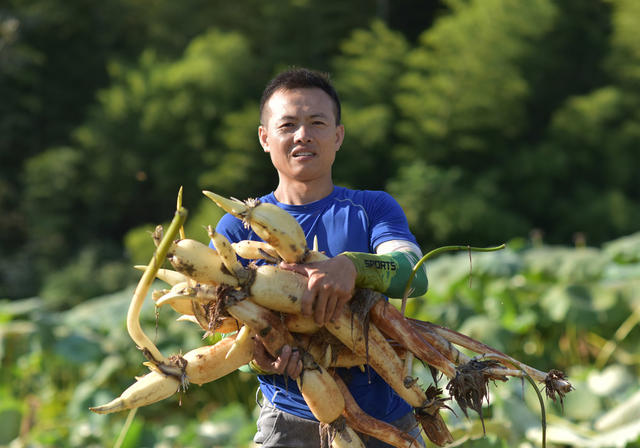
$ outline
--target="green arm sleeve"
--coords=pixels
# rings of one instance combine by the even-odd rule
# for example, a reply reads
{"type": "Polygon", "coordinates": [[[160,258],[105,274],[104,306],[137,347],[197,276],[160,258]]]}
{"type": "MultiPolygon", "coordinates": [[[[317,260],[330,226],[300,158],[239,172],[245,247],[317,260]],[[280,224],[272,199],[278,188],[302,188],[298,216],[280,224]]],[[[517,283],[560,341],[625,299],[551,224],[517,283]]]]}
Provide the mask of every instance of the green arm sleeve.
{"type": "Polygon", "coordinates": [[[253,360],[249,362],[249,363],[242,366],[237,369],[238,370],[245,373],[249,373],[259,375],[270,375],[270,373],[266,372],[261,369],[255,364],[253,360]]]}
{"type": "MultiPolygon", "coordinates": [[[[417,255],[412,252],[404,251],[397,251],[383,254],[374,254],[355,252],[345,252],[341,254],[346,256],[354,263],[357,272],[356,287],[373,289],[390,297],[401,298],[413,268],[419,260],[417,255]]],[[[415,275],[411,285],[412,290],[410,297],[420,296],[426,293],[428,286],[426,270],[423,264],[415,275]]]]}

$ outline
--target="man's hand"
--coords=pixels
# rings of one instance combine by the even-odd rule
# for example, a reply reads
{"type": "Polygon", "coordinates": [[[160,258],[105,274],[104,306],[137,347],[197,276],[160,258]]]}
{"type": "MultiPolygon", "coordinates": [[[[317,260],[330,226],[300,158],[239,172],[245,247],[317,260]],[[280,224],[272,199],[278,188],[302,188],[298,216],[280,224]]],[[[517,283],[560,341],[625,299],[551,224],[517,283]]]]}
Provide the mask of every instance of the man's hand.
{"type": "Polygon", "coordinates": [[[266,350],[259,336],[255,336],[254,357],[253,361],[257,367],[265,372],[270,373],[283,375],[285,374],[296,380],[300,375],[303,367],[299,350],[288,345],[284,345],[279,356],[274,359],[266,350]]]}
{"type": "Polygon", "coordinates": [[[351,299],[355,287],[356,271],[354,264],[349,258],[341,255],[327,260],[302,265],[281,263],[282,268],[297,272],[308,277],[307,289],[304,294],[301,303],[303,315],[313,316],[316,323],[321,326],[328,322],[333,321],[339,317],[345,304],[351,299]]]}

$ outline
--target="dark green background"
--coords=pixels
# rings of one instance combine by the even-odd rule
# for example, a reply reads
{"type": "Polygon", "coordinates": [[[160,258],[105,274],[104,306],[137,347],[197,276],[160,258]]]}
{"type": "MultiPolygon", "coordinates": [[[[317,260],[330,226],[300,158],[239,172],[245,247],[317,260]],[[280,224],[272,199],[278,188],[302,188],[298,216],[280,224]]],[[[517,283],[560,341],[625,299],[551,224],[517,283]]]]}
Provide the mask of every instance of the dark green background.
{"type": "MultiPolygon", "coordinates": [[[[127,415],[96,416],[86,408],[109,401],[144,372],[141,356],[126,333],[124,318],[138,274],[130,265],[147,262],[154,248],[148,231],[172,218],[179,187],[183,185],[188,237],[207,241],[204,226],[217,221],[221,212],[201,194],[202,188],[242,199],[272,191],[276,180],[273,168],[257,142],[257,104],[263,85],[282,68],[297,65],[328,71],[342,96],[346,139],[335,163],[335,182],[352,188],[385,189],[400,201],[424,252],[443,245],[493,246],[507,241],[508,249],[500,254],[445,256],[429,264],[430,293],[409,305],[410,316],[451,326],[545,370],[554,367],[568,371],[576,388],[564,406],[547,404],[558,446],[613,446],[613,441],[638,446],[639,307],[640,153],[640,3],[635,0],[353,0],[184,0],[3,0],[0,9],[0,446],[19,436],[27,446],[113,446],[127,415]],[[623,403],[630,408],[616,418],[606,416],[623,403]]],[[[239,373],[186,393],[179,407],[177,397],[139,410],[123,446],[246,446],[255,428],[254,378],[239,373]]],[[[457,439],[473,438],[465,447],[537,447],[540,411],[531,389],[514,380],[497,387],[486,411],[486,438],[476,417],[446,415],[457,439]]],[[[201,332],[164,309],[157,318],[147,301],[142,324],[165,354],[201,346],[201,332]]]]}

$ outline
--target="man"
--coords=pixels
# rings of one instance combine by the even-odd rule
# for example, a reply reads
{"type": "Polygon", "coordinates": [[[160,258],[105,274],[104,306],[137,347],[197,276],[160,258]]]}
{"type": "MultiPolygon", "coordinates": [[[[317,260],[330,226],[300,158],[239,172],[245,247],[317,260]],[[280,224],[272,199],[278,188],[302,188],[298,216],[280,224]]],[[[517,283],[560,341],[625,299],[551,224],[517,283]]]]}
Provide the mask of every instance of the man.
{"type": "MultiPolygon", "coordinates": [[[[344,128],[340,121],[340,102],[336,92],[324,75],[305,69],[292,69],[279,74],[266,87],[261,100],[258,135],[261,146],[269,155],[279,177],[277,189],[259,200],[273,203],[288,211],[302,226],[310,246],[315,236],[320,247],[331,259],[304,265],[282,265],[308,277],[308,287],[302,299],[302,310],[320,325],[338,317],[356,287],[371,287],[394,297],[400,296],[413,266],[422,254],[409,230],[405,215],[396,201],[384,192],[356,191],[334,186],[332,176],[332,166],[344,137],[344,128]]],[[[306,405],[295,382],[284,377],[297,378],[303,369],[300,354],[295,348],[285,346],[277,359],[270,358],[261,344],[257,342],[253,366],[257,372],[264,400],[254,441],[264,447],[320,447],[320,439],[317,422],[306,405]]],[[[413,418],[412,409],[373,370],[366,372],[354,369],[338,369],[360,407],[374,417],[393,424],[419,438],[420,429],[413,418]]],[[[245,239],[260,240],[251,230],[245,229],[240,221],[226,214],[215,229],[233,242],[245,239]]],[[[414,295],[424,294],[427,284],[426,273],[422,270],[413,281],[414,295]]],[[[389,446],[369,437],[366,444],[373,448],[389,446]]]]}

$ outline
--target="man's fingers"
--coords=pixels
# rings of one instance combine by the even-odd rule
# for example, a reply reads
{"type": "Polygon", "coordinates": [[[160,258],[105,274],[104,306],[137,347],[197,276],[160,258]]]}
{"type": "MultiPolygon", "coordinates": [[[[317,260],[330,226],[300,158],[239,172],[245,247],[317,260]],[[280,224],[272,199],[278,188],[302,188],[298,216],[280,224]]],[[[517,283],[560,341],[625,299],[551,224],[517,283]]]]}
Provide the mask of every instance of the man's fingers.
{"type": "Polygon", "coordinates": [[[307,276],[308,276],[308,271],[309,265],[291,264],[282,262],[279,266],[283,269],[296,272],[302,275],[307,276]]]}
{"type": "Polygon", "coordinates": [[[328,300],[323,319],[323,324],[325,324],[333,319],[333,317],[339,304],[338,295],[332,294],[328,300]]]}
{"type": "Polygon", "coordinates": [[[311,316],[313,312],[314,304],[316,297],[316,291],[308,289],[304,291],[303,296],[301,300],[301,311],[304,316],[311,316]]]}
{"type": "Polygon", "coordinates": [[[325,315],[328,309],[327,306],[331,298],[330,292],[325,288],[321,288],[317,295],[314,306],[314,313],[313,311],[314,321],[320,326],[324,325],[325,321],[325,315]]]}
{"type": "Polygon", "coordinates": [[[292,349],[291,355],[287,364],[286,372],[291,378],[296,379],[300,374],[302,370],[302,363],[300,357],[300,353],[298,349],[292,349]]]}
{"type": "Polygon", "coordinates": [[[285,374],[296,380],[300,375],[303,367],[301,359],[301,353],[297,347],[292,348],[290,345],[284,345],[278,357],[274,359],[266,350],[259,336],[255,336],[254,361],[258,367],[266,372],[282,375],[285,374]]]}
{"type": "Polygon", "coordinates": [[[289,345],[284,345],[280,354],[273,363],[273,368],[276,373],[281,374],[286,374],[294,379],[296,379],[300,374],[302,370],[302,364],[299,351],[296,347],[292,349],[289,345]]]}
{"type": "Polygon", "coordinates": [[[288,345],[284,345],[279,355],[273,363],[273,367],[278,374],[283,374],[287,367],[288,362],[291,355],[291,347],[288,345]]]}
{"type": "Polygon", "coordinates": [[[344,307],[351,297],[350,293],[349,295],[344,296],[340,299],[337,302],[337,303],[329,320],[333,322],[339,318],[342,312],[344,307]]]}

